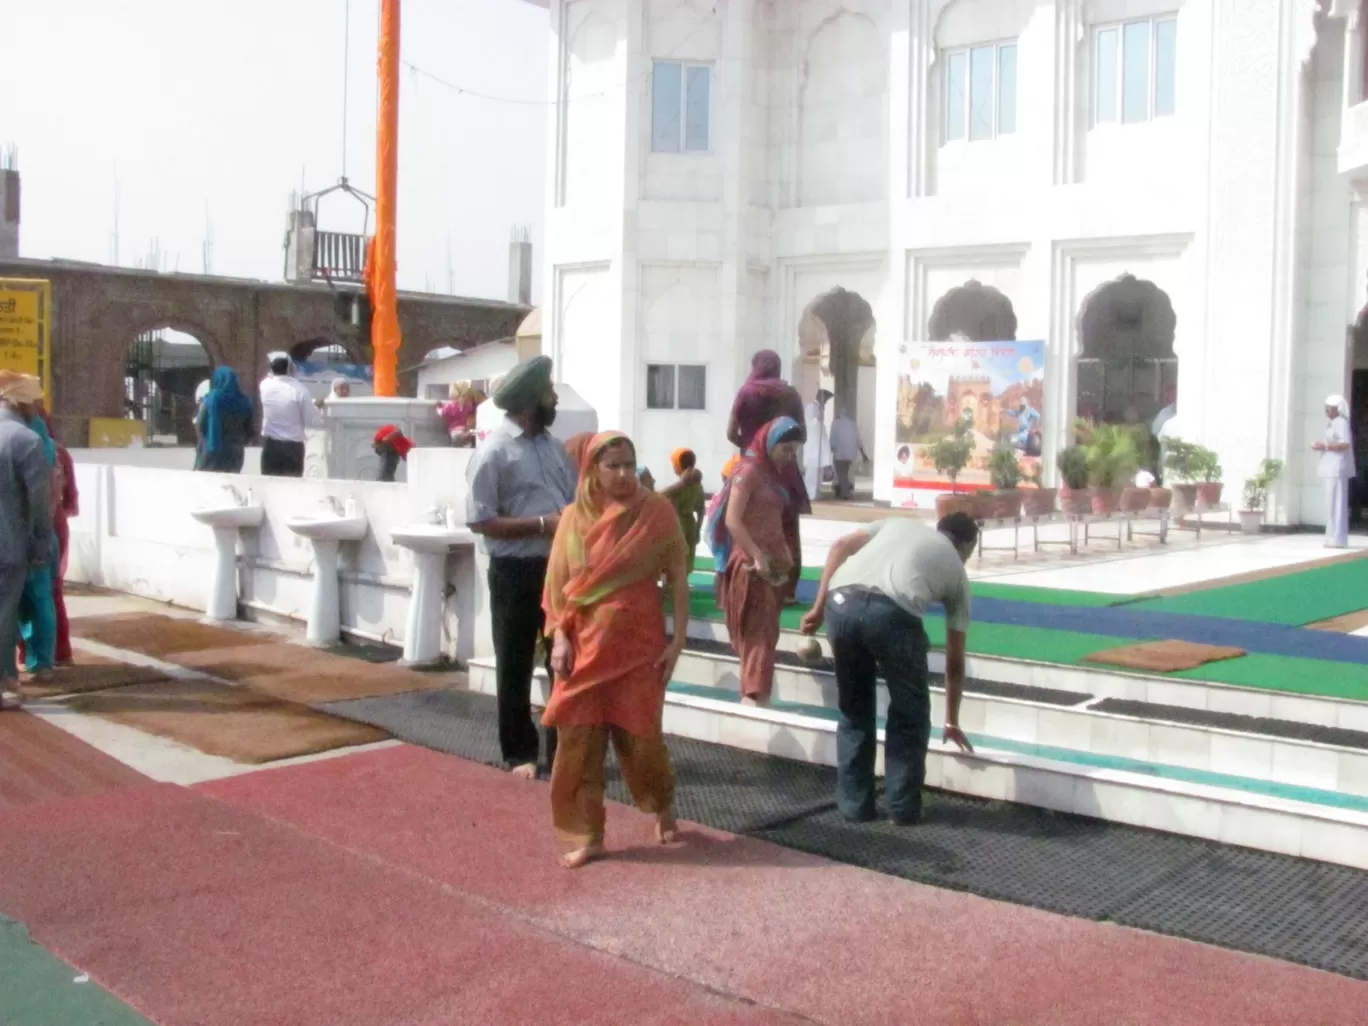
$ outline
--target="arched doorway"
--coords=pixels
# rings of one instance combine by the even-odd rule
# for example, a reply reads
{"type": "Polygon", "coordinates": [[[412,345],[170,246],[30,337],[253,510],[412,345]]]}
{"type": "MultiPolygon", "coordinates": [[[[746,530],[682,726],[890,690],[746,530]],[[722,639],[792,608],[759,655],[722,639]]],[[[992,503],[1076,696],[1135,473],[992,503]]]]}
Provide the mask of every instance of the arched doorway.
{"type": "Polygon", "coordinates": [[[928,341],[937,342],[946,341],[958,335],[975,342],[1016,341],[1017,319],[1010,299],[997,288],[985,285],[973,278],[961,285],[950,289],[934,304],[928,324],[928,341]]]}
{"type": "Polygon", "coordinates": [[[874,437],[876,320],[870,303],[857,293],[838,286],[813,299],[804,310],[799,322],[799,341],[803,374],[795,367],[794,382],[806,400],[811,400],[819,387],[833,393],[833,408],[827,409],[828,421],[840,409],[854,418],[867,447],[874,437]]]}
{"type": "Polygon", "coordinates": [[[1105,423],[1149,424],[1177,393],[1177,359],[1173,349],[1177,319],[1169,296],[1157,285],[1127,273],[1098,287],[1083,300],[1077,319],[1079,354],[1077,362],[1076,414],[1105,423]]]}
{"type": "Polygon", "coordinates": [[[197,390],[208,381],[214,365],[201,340],[194,335],[164,325],[138,334],[130,344],[125,357],[124,380],[124,418],[144,422],[148,444],[165,445],[195,445],[195,416],[198,404],[197,390]]]}

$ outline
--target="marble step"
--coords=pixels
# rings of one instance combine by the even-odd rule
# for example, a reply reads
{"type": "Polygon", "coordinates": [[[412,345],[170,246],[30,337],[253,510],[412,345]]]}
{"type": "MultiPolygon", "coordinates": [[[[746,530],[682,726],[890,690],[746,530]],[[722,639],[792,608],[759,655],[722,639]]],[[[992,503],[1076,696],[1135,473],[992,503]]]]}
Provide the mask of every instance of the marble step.
{"type": "MultiPolygon", "coordinates": [[[[942,745],[936,731],[928,758],[927,786],[985,798],[1007,801],[1368,869],[1368,796],[1328,788],[1284,783],[1246,773],[1204,769],[1178,763],[1092,751],[1093,735],[1073,748],[1059,739],[1049,743],[1025,741],[969,728],[976,751],[970,755],[942,745]]],[[[679,682],[667,690],[664,723],[666,733],[807,762],[835,765],[836,712],[828,707],[779,702],[765,709],[742,706],[736,692],[727,688],[679,682]]],[[[494,668],[491,661],[474,661],[469,668],[471,689],[494,693],[494,668]]],[[[534,683],[534,701],[545,701],[546,680],[539,672],[534,683]]],[[[1273,756],[1271,739],[1267,751],[1270,768],[1273,756]]],[[[878,769],[882,772],[882,729],[878,769]]]]}
{"type": "MultiPolygon", "coordinates": [[[[1103,667],[1083,667],[996,656],[969,655],[966,660],[966,675],[972,679],[1039,689],[1077,693],[1081,698],[1109,699],[1308,724],[1368,733],[1368,703],[1184,678],[1176,678],[1103,667]]],[[[692,640],[728,645],[726,625],[713,620],[690,619],[688,633],[692,640]]],[[[793,657],[802,636],[795,631],[781,631],[777,652],[793,657]]],[[[938,676],[944,672],[944,653],[933,649],[928,660],[930,671],[938,676]]],[[[830,649],[823,637],[823,652],[829,656],[830,649]]]]}

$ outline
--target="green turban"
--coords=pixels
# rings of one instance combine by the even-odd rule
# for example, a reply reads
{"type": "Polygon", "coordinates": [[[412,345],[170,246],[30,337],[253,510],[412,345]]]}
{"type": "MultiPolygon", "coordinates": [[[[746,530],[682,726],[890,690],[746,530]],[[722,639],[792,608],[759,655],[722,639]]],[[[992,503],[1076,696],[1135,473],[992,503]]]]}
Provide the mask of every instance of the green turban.
{"type": "Polygon", "coordinates": [[[519,364],[506,375],[492,398],[495,405],[506,412],[517,414],[534,408],[552,386],[552,374],[553,362],[549,356],[539,355],[519,364]]]}

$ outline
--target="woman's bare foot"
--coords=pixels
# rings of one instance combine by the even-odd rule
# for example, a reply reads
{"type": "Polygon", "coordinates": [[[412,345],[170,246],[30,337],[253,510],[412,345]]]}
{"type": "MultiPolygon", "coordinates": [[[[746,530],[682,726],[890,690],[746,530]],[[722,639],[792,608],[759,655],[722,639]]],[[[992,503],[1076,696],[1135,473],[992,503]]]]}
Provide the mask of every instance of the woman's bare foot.
{"type": "Polygon", "coordinates": [[[593,860],[605,856],[605,850],[602,844],[595,842],[562,856],[560,862],[563,867],[569,869],[576,869],[581,867],[593,860]]]}
{"type": "Polygon", "coordinates": [[[511,768],[510,772],[515,778],[529,780],[534,780],[537,776],[537,765],[534,763],[518,764],[511,768]]]}
{"type": "Polygon", "coordinates": [[[657,815],[655,831],[658,842],[662,844],[674,843],[679,840],[677,820],[673,808],[657,815]]]}

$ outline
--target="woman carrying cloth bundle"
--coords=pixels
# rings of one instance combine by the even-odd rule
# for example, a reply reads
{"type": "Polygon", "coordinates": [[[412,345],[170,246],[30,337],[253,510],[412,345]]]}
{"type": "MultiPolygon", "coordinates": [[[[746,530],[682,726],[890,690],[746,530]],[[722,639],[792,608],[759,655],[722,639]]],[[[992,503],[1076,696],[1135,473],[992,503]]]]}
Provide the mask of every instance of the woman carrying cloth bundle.
{"type": "Polygon", "coordinates": [[[604,853],[604,759],[611,739],[625,781],[639,808],[656,816],[656,835],[661,844],[676,840],[673,773],[661,730],[665,690],[685,643],[689,603],[684,541],[673,504],[642,487],[636,476],[636,452],[630,440],[617,432],[599,433],[583,448],[575,502],[562,513],[550,556],[543,601],[547,631],[551,634],[554,686],[542,722],[558,731],[559,741],[551,776],[552,817],[564,851],[561,864],[574,869],[604,853]],[[661,576],[666,579],[673,605],[674,639],[667,639],[661,576]]]}

